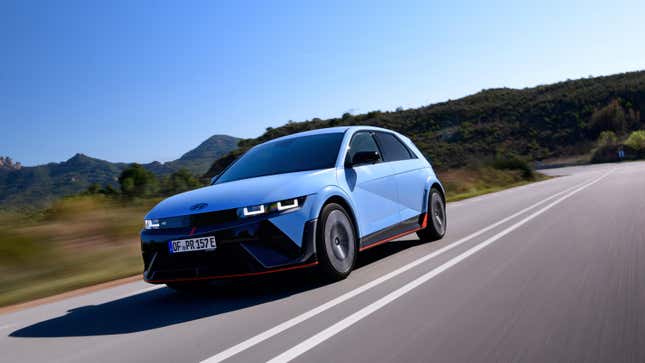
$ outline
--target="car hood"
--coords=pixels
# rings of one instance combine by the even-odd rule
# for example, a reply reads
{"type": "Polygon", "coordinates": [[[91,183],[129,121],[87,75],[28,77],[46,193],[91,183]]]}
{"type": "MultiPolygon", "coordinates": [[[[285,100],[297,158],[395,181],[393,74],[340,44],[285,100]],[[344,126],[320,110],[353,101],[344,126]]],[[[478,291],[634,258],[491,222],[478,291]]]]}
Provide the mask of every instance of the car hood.
{"type": "Polygon", "coordinates": [[[315,193],[326,186],[336,184],[336,169],[325,169],[323,170],[297,172],[258,177],[212,185],[172,196],[160,202],[146,215],[145,219],[153,219],[164,218],[244,207],[273,202],[315,193]],[[191,211],[191,207],[202,204],[202,208],[191,211]]]}

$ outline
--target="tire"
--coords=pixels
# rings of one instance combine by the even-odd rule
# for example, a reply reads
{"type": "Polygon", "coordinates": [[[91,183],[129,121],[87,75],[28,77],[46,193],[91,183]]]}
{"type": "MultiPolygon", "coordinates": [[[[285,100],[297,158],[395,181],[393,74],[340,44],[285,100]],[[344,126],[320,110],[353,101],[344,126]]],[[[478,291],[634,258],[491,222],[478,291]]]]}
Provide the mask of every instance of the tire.
{"type": "Polygon", "coordinates": [[[334,281],[342,280],[348,276],[354,267],[356,261],[358,250],[358,241],[355,227],[348,213],[341,205],[335,203],[331,203],[324,206],[319,217],[316,233],[316,252],[320,268],[325,276],[334,281]]]}
{"type": "Polygon", "coordinates": [[[441,194],[437,188],[433,187],[430,192],[427,213],[427,227],[417,232],[419,239],[423,242],[428,242],[438,240],[442,238],[445,235],[447,227],[447,219],[444,200],[441,194]]]}

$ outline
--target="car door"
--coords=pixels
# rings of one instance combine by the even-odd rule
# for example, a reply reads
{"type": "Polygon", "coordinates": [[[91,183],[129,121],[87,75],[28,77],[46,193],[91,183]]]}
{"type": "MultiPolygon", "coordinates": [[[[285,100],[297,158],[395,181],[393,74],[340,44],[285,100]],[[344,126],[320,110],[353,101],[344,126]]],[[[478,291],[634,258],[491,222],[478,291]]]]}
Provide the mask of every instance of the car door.
{"type": "MultiPolygon", "coordinates": [[[[396,182],[392,177],[392,167],[387,163],[383,163],[381,157],[377,162],[363,165],[346,166],[343,170],[341,178],[357,209],[357,218],[362,237],[389,227],[398,223],[400,219],[396,182]]],[[[373,137],[373,133],[369,131],[358,131],[352,136],[347,153],[346,160],[351,161],[353,156],[358,152],[378,152],[380,156],[380,151],[373,137]]]]}
{"type": "Polygon", "coordinates": [[[424,206],[425,196],[425,185],[428,175],[428,171],[423,160],[419,159],[394,133],[376,131],[374,136],[382,153],[383,162],[391,167],[397,189],[398,205],[401,221],[406,221],[417,217],[425,210],[424,206]]]}

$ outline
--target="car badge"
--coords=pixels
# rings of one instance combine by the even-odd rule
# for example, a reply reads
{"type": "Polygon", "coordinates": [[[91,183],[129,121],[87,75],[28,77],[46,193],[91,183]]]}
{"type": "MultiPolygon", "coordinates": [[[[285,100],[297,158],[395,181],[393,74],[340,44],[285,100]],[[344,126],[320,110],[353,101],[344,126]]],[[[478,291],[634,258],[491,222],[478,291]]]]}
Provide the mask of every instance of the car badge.
{"type": "Polygon", "coordinates": [[[209,205],[206,203],[199,203],[190,207],[191,212],[192,211],[195,211],[203,209],[209,205]]]}

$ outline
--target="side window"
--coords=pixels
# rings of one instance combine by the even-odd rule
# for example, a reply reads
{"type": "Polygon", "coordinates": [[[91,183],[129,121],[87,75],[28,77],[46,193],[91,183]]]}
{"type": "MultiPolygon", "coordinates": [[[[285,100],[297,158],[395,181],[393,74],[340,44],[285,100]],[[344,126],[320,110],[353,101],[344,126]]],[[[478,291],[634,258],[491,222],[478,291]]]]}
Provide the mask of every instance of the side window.
{"type": "Polygon", "coordinates": [[[366,152],[364,151],[381,153],[371,133],[361,131],[353,135],[350,145],[350,149],[348,153],[348,160],[352,160],[354,156],[357,152],[366,152]]]}
{"type": "Polygon", "coordinates": [[[376,132],[375,137],[383,153],[382,157],[386,162],[391,161],[397,161],[402,160],[413,159],[416,157],[409,150],[395,135],[388,133],[380,132],[376,132]]]}

